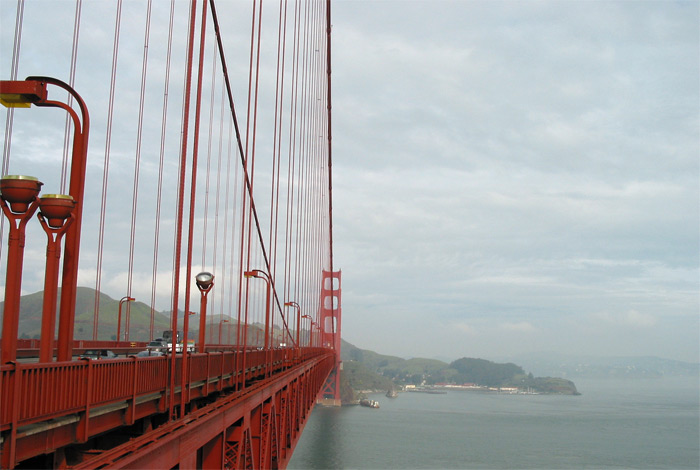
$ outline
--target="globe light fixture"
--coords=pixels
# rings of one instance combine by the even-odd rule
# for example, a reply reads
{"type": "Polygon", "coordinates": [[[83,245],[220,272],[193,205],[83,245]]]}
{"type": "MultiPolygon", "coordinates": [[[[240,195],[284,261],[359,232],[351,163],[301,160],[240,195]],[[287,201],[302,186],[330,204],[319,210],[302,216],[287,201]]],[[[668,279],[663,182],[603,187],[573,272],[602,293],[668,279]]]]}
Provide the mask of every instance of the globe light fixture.
{"type": "Polygon", "coordinates": [[[0,178],[0,205],[10,224],[8,238],[8,247],[2,331],[2,342],[0,348],[0,355],[2,363],[12,362],[16,361],[19,320],[19,314],[23,260],[25,240],[26,225],[38,207],[38,196],[42,183],[35,177],[20,175],[8,175],[0,178]]]}
{"type": "Polygon", "coordinates": [[[201,272],[195,276],[195,282],[201,294],[200,309],[199,339],[198,350],[201,353],[205,352],[206,315],[207,301],[207,295],[213,287],[214,283],[214,275],[209,272],[201,272]]]}

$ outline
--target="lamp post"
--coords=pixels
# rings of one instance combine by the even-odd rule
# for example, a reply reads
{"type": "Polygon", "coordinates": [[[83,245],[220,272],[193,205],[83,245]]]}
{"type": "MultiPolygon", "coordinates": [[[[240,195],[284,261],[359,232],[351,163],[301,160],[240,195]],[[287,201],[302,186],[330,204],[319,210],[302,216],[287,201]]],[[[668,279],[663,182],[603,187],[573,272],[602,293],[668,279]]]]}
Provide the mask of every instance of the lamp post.
{"type": "Polygon", "coordinates": [[[266,359],[266,376],[268,375],[269,369],[269,361],[267,360],[269,351],[270,321],[270,306],[271,284],[271,280],[268,274],[258,269],[244,272],[244,277],[248,279],[253,277],[265,280],[266,284],[265,330],[264,331],[264,347],[266,359]]]}
{"type": "MultiPolygon", "coordinates": [[[[121,327],[122,307],[123,303],[133,301],[136,299],[129,296],[125,296],[119,300],[118,316],[117,337],[117,342],[121,341],[120,340],[121,327]]],[[[128,321],[126,326],[125,324],[125,330],[127,330],[125,333],[125,341],[127,340],[128,330],[128,321]]]]}
{"type": "Polygon", "coordinates": [[[295,308],[297,312],[296,323],[296,342],[297,348],[299,345],[300,322],[301,313],[300,312],[301,310],[299,305],[297,302],[289,301],[291,302],[287,302],[283,305],[293,307],[295,308]]]}
{"type": "Polygon", "coordinates": [[[1,351],[2,363],[12,362],[16,360],[22,273],[26,225],[38,207],[39,202],[37,197],[43,184],[36,178],[30,176],[10,175],[2,177],[0,181],[0,206],[10,222],[7,262],[1,351]]]}
{"type": "Polygon", "coordinates": [[[205,352],[205,338],[207,297],[207,295],[211,290],[214,284],[214,275],[209,272],[201,272],[195,276],[196,284],[201,293],[200,314],[199,337],[199,341],[198,348],[200,353],[205,352]]]}
{"type": "Polygon", "coordinates": [[[311,332],[312,324],[314,323],[312,318],[310,315],[306,314],[301,317],[302,319],[305,318],[306,318],[310,320],[309,332],[309,336],[307,342],[307,346],[310,346],[311,340],[311,332]]]}
{"type": "Polygon", "coordinates": [[[311,322],[310,335],[310,345],[317,346],[313,340],[313,336],[314,324],[318,329],[318,324],[314,321],[311,322]]]}
{"type": "MultiPolygon", "coordinates": [[[[125,328],[125,341],[129,342],[130,338],[130,317],[131,309],[130,304],[127,303],[126,311],[125,328]]],[[[132,297],[130,301],[136,300],[132,297]]]]}
{"type": "Polygon", "coordinates": [[[297,313],[296,320],[296,338],[295,347],[298,353],[300,353],[300,330],[301,310],[299,304],[296,302],[290,301],[283,304],[286,306],[290,306],[296,308],[297,313]]]}
{"type": "MultiPolygon", "coordinates": [[[[71,86],[60,80],[50,77],[32,76],[23,81],[0,81],[0,103],[9,107],[29,107],[33,104],[40,107],[57,107],[65,110],[71,117],[74,127],[74,131],[69,193],[75,202],[73,214],[74,220],[65,236],[65,256],[64,256],[58,340],[58,361],[67,361],[71,359],[72,349],[76,294],[82,213],[84,197],[84,187],[89,129],[89,114],[84,101],[71,86]],[[47,84],[58,86],[65,90],[75,99],[80,109],[80,118],[76,111],[65,103],[48,100],[47,84]]],[[[16,340],[7,339],[12,335],[10,331],[3,330],[3,360],[6,360],[5,349],[10,346],[16,346],[16,340]]],[[[21,262],[19,266],[16,276],[21,276],[21,262]]],[[[14,321],[17,316],[10,313],[10,320],[14,321]]],[[[7,314],[5,314],[3,324],[5,329],[7,314]]],[[[11,259],[8,254],[8,264],[11,259]]],[[[12,358],[17,353],[11,353],[12,358]]]]}
{"type": "Polygon", "coordinates": [[[72,212],[76,203],[70,195],[48,194],[41,197],[39,202],[40,210],[38,217],[48,239],[47,244],[44,289],[42,313],[39,362],[48,362],[52,360],[53,354],[53,345],[55,334],[56,303],[57,297],[61,239],[73,220],[72,212]]]}
{"type": "Polygon", "coordinates": [[[229,323],[229,320],[227,319],[221,319],[219,323],[219,335],[218,344],[221,345],[222,337],[222,327],[223,323],[229,323]]]}

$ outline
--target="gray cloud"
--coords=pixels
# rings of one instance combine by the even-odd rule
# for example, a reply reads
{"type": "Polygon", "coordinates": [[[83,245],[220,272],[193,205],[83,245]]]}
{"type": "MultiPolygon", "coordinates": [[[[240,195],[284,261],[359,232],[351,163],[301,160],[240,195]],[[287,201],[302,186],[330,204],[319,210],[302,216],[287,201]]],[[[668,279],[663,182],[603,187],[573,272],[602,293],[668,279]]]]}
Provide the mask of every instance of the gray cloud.
{"type": "Polygon", "coordinates": [[[591,2],[339,2],[334,5],[334,120],[336,259],[344,271],[344,334],[360,346],[407,356],[493,355],[544,349],[571,348],[587,353],[592,346],[602,354],[656,354],[691,360],[698,359],[698,11],[691,3],[591,2]],[[674,341],[650,341],[651,331],[674,341]]]}
{"type": "MultiPolygon", "coordinates": [[[[343,337],[361,347],[403,356],[490,357],[540,350],[630,355],[652,354],[687,360],[698,360],[699,171],[700,20],[696,2],[470,1],[333,1],[333,161],[335,267],[343,270],[343,337]]],[[[119,125],[113,131],[111,179],[130,183],[109,187],[107,206],[116,223],[106,237],[104,286],[114,298],[123,294],[126,281],[125,254],[130,215],[120,206],[125,194],[131,195],[135,119],[123,110],[137,101],[143,36],[136,21],[124,22],[120,64],[117,80],[119,125]]],[[[101,2],[85,2],[76,88],[89,97],[93,123],[88,172],[89,182],[101,182],[109,82],[109,59],[114,24],[98,24],[107,6],[101,2]]],[[[28,2],[20,75],[42,74],[66,78],[71,28],[56,30],[55,24],[72,24],[73,10],[60,7],[48,14],[50,2],[28,2]],[[47,30],[55,31],[51,41],[39,40],[47,30]]],[[[46,189],[57,193],[63,114],[23,115],[14,134],[12,173],[32,173],[40,162],[46,189]],[[55,129],[37,135],[32,128],[55,129]]],[[[236,102],[243,108],[247,85],[249,17],[248,3],[220,2],[220,18],[227,18],[226,37],[236,102]]],[[[173,55],[165,177],[169,202],[175,180],[187,2],[176,2],[176,42],[173,55]]],[[[160,136],[161,95],[157,91],[164,81],[164,23],[153,25],[145,135],[160,136]]],[[[155,212],[153,198],[144,197],[140,203],[136,277],[140,297],[149,295],[150,261],[151,236],[145,220],[155,212]]],[[[82,285],[93,285],[95,273],[96,219],[101,195],[94,185],[89,199],[81,271],[82,285]]],[[[34,226],[27,252],[24,286],[31,291],[41,289],[44,234],[34,226]]],[[[260,133],[270,131],[274,62],[263,62],[260,133]]],[[[2,79],[8,78],[14,3],[1,1],[2,79]]],[[[143,182],[154,185],[159,138],[144,140],[143,182]]],[[[125,2],[125,18],[142,18],[143,2],[125,2]]],[[[163,206],[163,231],[171,236],[173,205],[163,206]]],[[[159,268],[160,287],[168,291],[171,261],[159,268]]],[[[163,236],[160,252],[170,253],[173,241],[163,236]]],[[[266,32],[276,28],[272,12],[265,19],[266,32]]],[[[277,47],[273,40],[263,43],[264,53],[277,47]]],[[[270,142],[262,142],[259,154],[269,153],[270,142]]],[[[266,207],[267,194],[260,192],[259,207],[266,207]]],[[[156,2],[154,8],[167,10],[169,4],[156,2]]],[[[260,163],[259,175],[270,170],[260,163]]]]}

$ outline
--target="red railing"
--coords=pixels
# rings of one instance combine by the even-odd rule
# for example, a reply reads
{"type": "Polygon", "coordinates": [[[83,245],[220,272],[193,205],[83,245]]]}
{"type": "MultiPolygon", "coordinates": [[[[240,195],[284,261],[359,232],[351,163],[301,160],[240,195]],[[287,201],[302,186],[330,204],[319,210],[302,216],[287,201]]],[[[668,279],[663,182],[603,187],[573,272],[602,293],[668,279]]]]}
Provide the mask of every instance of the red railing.
{"type": "MultiPolygon", "coordinates": [[[[17,429],[32,424],[124,401],[132,403],[138,398],[151,394],[161,394],[164,398],[170,382],[170,356],[140,358],[134,357],[110,360],[83,360],[67,362],[7,364],[0,366],[0,430],[17,429]]],[[[236,369],[243,364],[243,354],[239,351],[188,354],[188,388],[199,387],[204,381],[204,388],[200,396],[234,385],[236,380],[242,381],[242,372],[236,369]],[[216,386],[209,386],[210,382],[216,382],[216,386]]],[[[267,366],[272,373],[327,352],[321,348],[305,348],[301,351],[289,348],[268,351],[271,359],[267,366]]],[[[246,381],[266,371],[265,351],[252,350],[245,353],[246,381]]],[[[175,383],[177,390],[181,383],[181,356],[177,356],[175,383]]]]}

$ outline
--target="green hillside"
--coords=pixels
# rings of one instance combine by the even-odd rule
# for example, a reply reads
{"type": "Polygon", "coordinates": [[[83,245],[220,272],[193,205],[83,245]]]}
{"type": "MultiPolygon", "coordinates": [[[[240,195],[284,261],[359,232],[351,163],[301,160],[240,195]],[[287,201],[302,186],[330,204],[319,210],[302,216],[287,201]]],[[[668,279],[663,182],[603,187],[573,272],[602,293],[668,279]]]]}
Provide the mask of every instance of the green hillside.
{"type": "MultiPolygon", "coordinates": [[[[421,385],[432,385],[440,383],[462,384],[470,383],[491,387],[512,387],[529,388],[543,393],[576,394],[576,388],[572,381],[555,378],[537,378],[525,372],[521,367],[511,363],[499,364],[484,359],[462,358],[449,364],[435,359],[417,358],[405,359],[400,357],[380,354],[374,351],[361,349],[341,339],[341,358],[344,364],[341,374],[341,387],[344,401],[352,400],[352,390],[387,390],[392,387],[410,384],[421,385]]],[[[21,296],[19,331],[20,338],[40,338],[43,292],[21,296]]],[[[78,287],[76,296],[75,339],[92,339],[92,329],[95,306],[95,290],[87,287],[78,287]]],[[[119,300],[100,293],[98,340],[116,340],[119,300]]],[[[150,333],[151,309],[146,303],[135,301],[130,303],[130,324],[129,339],[133,341],[149,341],[150,333]]],[[[154,337],[160,337],[163,330],[171,329],[169,312],[157,312],[153,313],[154,337]]],[[[220,315],[212,315],[207,320],[208,337],[218,339],[220,315]]],[[[248,329],[247,344],[253,344],[264,325],[251,325],[248,329]]],[[[198,333],[199,315],[191,315],[189,337],[196,338],[198,333]]],[[[226,338],[231,330],[235,336],[236,320],[228,318],[222,331],[222,338],[226,338]]],[[[122,315],[122,333],[125,327],[127,304],[123,304],[122,315]]]]}
{"type": "Polygon", "coordinates": [[[347,379],[348,384],[352,390],[358,391],[363,390],[388,390],[394,387],[393,380],[376,373],[363,363],[355,361],[344,361],[342,373],[347,379]]]}
{"type": "MultiPolygon", "coordinates": [[[[19,337],[24,338],[40,338],[43,301],[43,291],[31,294],[22,296],[20,302],[19,337]]],[[[76,310],[74,329],[74,338],[78,340],[85,339],[92,339],[95,304],[95,290],[87,287],[78,287],[76,291],[76,310]]],[[[127,308],[130,308],[130,325],[129,339],[133,341],[148,341],[151,317],[151,309],[146,303],[135,301],[122,305],[122,339],[126,321],[127,308]]],[[[116,338],[119,303],[119,299],[113,299],[105,294],[99,294],[99,319],[98,340],[112,340],[116,338]]],[[[160,312],[154,311],[154,336],[160,336],[163,330],[170,329],[170,317],[160,312]]],[[[58,324],[58,312],[60,301],[60,291],[57,304],[56,324],[58,324]]],[[[0,313],[4,303],[0,301],[0,313]]]]}
{"type": "Polygon", "coordinates": [[[518,387],[522,389],[530,389],[541,393],[578,394],[574,383],[568,380],[556,378],[537,378],[525,372],[522,367],[511,363],[501,364],[482,359],[462,358],[448,364],[439,360],[419,358],[404,359],[399,357],[379,354],[373,351],[361,349],[343,340],[341,346],[341,357],[344,362],[344,373],[350,386],[355,390],[373,389],[384,390],[393,384],[398,387],[409,384],[429,386],[442,383],[457,384],[476,384],[488,387],[518,387]]]}
{"type": "MultiPolygon", "coordinates": [[[[20,298],[20,318],[18,332],[20,338],[40,339],[43,302],[43,292],[31,293],[20,298]]],[[[121,336],[123,341],[126,324],[127,308],[130,308],[130,322],[129,341],[150,341],[151,310],[149,304],[137,300],[122,304],[121,336]]],[[[86,287],[78,287],[76,291],[76,311],[74,331],[74,340],[92,340],[96,290],[86,287]]],[[[99,296],[99,317],[98,340],[116,340],[119,305],[119,300],[102,293],[99,296]]],[[[161,337],[164,330],[171,329],[171,312],[153,311],[154,338],[161,337]]],[[[209,314],[207,318],[207,336],[214,343],[218,341],[221,314],[209,314]]],[[[222,324],[222,343],[230,333],[235,343],[237,320],[223,316],[228,322],[222,324]]],[[[249,326],[248,331],[247,344],[255,344],[256,338],[262,337],[263,325],[258,324],[249,326]]],[[[199,323],[199,314],[193,314],[189,320],[189,338],[194,339],[198,337],[199,323]]],[[[180,311],[178,322],[179,329],[182,329],[183,315],[180,311]]],[[[2,316],[4,302],[0,302],[0,320],[2,316]]],[[[58,325],[58,308],[57,304],[56,325],[58,325]]],[[[58,298],[60,303],[60,291],[58,298]]]]}
{"type": "Polygon", "coordinates": [[[416,376],[431,375],[446,368],[448,364],[438,360],[432,359],[418,358],[404,359],[399,357],[379,354],[373,351],[360,349],[353,345],[343,340],[341,344],[341,359],[344,361],[353,361],[361,363],[369,369],[377,374],[391,379],[398,383],[407,382],[412,384],[411,380],[415,380],[416,376]]]}
{"type": "Polygon", "coordinates": [[[460,384],[467,383],[472,383],[492,387],[496,387],[507,386],[512,384],[514,378],[518,378],[526,375],[521,367],[511,363],[503,364],[498,364],[483,359],[463,358],[451,363],[448,368],[442,370],[435,374],[431,381],[434,383],[441,382],[452,382],[460,384]]]}

